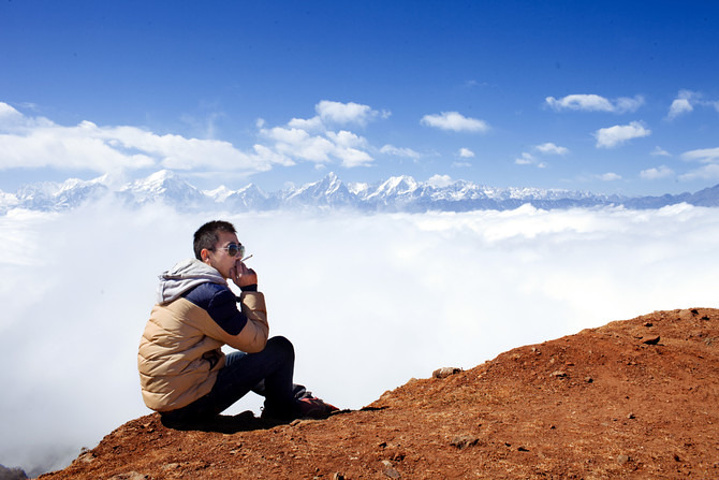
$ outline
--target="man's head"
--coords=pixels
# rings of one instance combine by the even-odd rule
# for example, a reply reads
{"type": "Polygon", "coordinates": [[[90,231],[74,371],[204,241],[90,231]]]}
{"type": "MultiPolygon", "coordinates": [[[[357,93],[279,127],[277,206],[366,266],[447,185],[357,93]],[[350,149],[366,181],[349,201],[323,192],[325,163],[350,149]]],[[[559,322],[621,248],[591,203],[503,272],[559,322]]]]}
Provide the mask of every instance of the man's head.
{"type": "Polygon", "coordinates": [[[235,228],[231,223],[224,221],[212,221],[205,224],[195,232],[193,245],[195,257],[199,260],[217,269],[224,278],[230,278],[230,269],[235,266],[236,261],[240,259],[244,250],[237,238],[235,228]]]}
{"type": "Polygon", "coordinates": [[[195,257],[199,260],[203,260],[201,252],[204,248],[211,251],[216,248],[219,241],[219,233],[224,232],[232,234],[236,234],[236,230],[230,222],[219,220],[215,220],[206,223],[197,230],[194,235],[194,242],[193,244],[195,257]]]}

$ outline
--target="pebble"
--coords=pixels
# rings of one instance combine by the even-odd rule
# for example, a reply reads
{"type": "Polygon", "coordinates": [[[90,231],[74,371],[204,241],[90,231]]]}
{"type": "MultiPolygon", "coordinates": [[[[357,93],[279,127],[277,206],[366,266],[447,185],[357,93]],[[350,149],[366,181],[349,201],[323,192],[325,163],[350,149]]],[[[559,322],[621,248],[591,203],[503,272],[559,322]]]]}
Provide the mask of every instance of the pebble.
{"type": "Polygon", "coordinates": [[[453,438],[450,443],[451,445],[456,447],[461,450],[471,446],[476,445],[479,440],[478,438],[470,435],[458,435],[453,438]]]}
{"type": "Polygon", "coordinates": [[[401,478],[401,475],[396,469],[392,468],[388,468],[383,471],[384,475],[388,477],[393,479],[397,479],[401,478]]]}
{"type": "Polygon", "coordinates": [[[443,367],[434,371],[431,375],[435,378],[445,378],[449,376],[453,375],[462,371],[462,368],[452,367],[443,367]]]}

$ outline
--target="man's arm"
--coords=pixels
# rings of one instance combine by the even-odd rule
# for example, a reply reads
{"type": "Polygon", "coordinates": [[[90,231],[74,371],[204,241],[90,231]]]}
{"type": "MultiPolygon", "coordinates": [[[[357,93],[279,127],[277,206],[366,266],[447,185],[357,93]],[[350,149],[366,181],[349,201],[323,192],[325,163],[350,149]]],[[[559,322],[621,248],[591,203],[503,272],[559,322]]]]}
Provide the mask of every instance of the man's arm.
{"type": "Polygon", "coordinates": [[[187,294],[186,299],[205,310],[211,319],[201,327],[202,333],[210,337],[229,345],[234,348],[250,353],[260,351],[264,348],[269,332],[264,296],[261,292],[243,292],[239,300],[226,285],[207,283],[199,286],[187,294]]]}

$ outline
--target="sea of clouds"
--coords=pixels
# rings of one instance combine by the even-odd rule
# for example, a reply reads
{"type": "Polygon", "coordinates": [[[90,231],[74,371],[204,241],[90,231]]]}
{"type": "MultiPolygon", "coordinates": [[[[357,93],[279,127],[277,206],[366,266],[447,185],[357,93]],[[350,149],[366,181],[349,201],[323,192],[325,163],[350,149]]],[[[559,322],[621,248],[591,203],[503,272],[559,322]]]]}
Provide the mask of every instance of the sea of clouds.
{"type": "MultiPolygon", "coordinates": [[[[658,210],[636,211],[614,208],[543,211],[527,206],[511,211],[369,215],[346,212],[300,213],[295,212],[186,214],[158,204],[132,211],[109,203],[98,203],[60,214],[14,210],[0,218],[0,350],[5,368],[0,369],[0,421],[4,433],[0,439],[0,465],[24,467],[28,473],[63,467],[85,447],[94,447],[102,437],[128,420],[150,413],[141,401],[136,364],[137,345],[154,299],[158,274],[190,255],[193,230],[209,219],[222,218],[232,221],[252,257],[247,263],[256,270],[267,298],[272,335],[285,335],[293,341],[297,353],[296,378],[317,395],[342,408],[359,408],[412,378],[426,378],[439,366],[471,368],[511,348],[540,342],[657,310],[696,307],[717,307],[719,209],[676,205],[658,210]]],[[[252,394],[227,413],[250,409],[259,412],[260,400],[252,394]]]]}

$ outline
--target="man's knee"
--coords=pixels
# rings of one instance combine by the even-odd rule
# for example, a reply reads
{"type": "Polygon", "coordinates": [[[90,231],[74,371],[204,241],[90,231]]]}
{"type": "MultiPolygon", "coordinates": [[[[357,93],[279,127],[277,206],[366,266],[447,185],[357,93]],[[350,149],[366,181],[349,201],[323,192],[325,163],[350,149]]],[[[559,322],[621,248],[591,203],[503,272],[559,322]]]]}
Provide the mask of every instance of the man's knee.
{"type": "Polygon", "coordinates": [[[294,360],[294,356],[295,357],[293,344],[286,337],[280,336],[276,336],[268,339],[265,349],[270,349],[278,354],[282,355],[286,355],[289,359],[294,360]]]}

